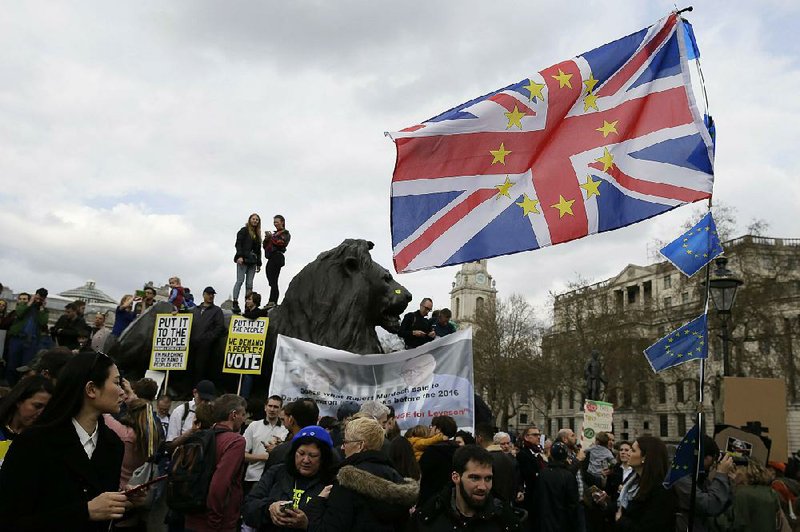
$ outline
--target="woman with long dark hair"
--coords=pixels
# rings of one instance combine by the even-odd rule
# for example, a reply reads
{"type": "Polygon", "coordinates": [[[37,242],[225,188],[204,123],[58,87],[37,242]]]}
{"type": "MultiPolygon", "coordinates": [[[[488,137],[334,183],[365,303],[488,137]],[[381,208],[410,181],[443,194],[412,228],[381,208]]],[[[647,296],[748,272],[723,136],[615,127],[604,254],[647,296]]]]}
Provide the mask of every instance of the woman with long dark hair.
{"type": "Polygon", "coordinates": [[[248,221],[237,233],[235,246],[236,252],[234,259],[237,265],[237,276],[232,295],[233,303],[233,313],[240,314],[241,310],[238,302],[242,284],[245,283],[245,296],[253,291],[253,282],[255,274],[260,271],[262,263],[261,254],[261,220],[258,214],[254,213],[249,216],[248,221]]]}
{"type": "Polygon", "coordinates": [[[119,437],[104,424],[102,413],[118,413],[123,397],[120,374],[114,362],[104,353],[78,353],[62,369],[52,398],[33,427],[20,434],[11,445],[0,473],[0,529],[18,531],[37,530],[108,530],[110,520],[119,519],[132,504],[119,490],[119,478],[124,449],[119,437]]]}
{"type": "Polygon", "coordinates": [[[669,460],[666,445],[659,438],[651,436],[639,436],[632,445],[628,464],[632,467],[634,472],[625,484],[618,500],[619,508],[617,515],[617,530],[624,532],[644,530],[648,532],[673,532],[675,528],[675,502],[673,493],[662,486],[669,468],[669,460]]]}
{"type": "Polygon", "coordinates": [[[32,426],[47,405],[53,393],[53,386],[51,380],[41,375],[34,375],[21,379],[0,403],[0,440],[13,440],[25,430],[32,426]]]}
{"type": "Polygon", "coordinates": [[[266,275],[270,288],[270,292],[267,307],[273,307],[277,305],[279,294],[278,280],[281,268],[285,265],[285,252],[290,240],[291,236],[285,225],[285,219],[282,215],[278,214],[273,217],[274,232],[266,231],[263,245],[267,261],[266,270],[266,275]]]}

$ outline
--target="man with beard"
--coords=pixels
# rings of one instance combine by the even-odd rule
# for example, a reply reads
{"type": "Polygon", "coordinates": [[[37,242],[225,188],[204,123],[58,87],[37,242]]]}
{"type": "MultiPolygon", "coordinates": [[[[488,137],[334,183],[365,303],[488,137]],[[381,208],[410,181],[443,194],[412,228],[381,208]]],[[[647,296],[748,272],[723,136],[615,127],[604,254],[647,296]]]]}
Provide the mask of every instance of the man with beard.
{"type": "Polygon", "coordinates": [[[521,524],[527,516],[523,510],[514,509],[508,502],[503,502],[491,495],[493,480],[492,457],[488,451],[476,445],[467,445],[458,449],[453,458],[452,485],[418,509],[415,514],[414,529],[420,532],[454,530],[453,529],[479,532],[505,530],[521,530],[521,524]]]}

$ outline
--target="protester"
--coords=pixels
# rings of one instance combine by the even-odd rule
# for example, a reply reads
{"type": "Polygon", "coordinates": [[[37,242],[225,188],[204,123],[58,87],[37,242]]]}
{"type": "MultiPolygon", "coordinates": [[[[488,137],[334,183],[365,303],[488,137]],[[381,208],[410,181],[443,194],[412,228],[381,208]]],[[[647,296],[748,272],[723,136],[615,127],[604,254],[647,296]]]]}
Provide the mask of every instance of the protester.
{"type": "Polygon", "coordinates": [[[417,461],[419,461],[423,453],[427,447],[435,443],[446,441],[447,437],[439,431],[435,433],[432,433],[430,428],[423,425],[418,425],[413,427],[412,427],[405,432],[404,436],[411,444],[417,461]]]}
{"type": "Polygon", "coordinates": [[[263,317],[268,317],[269,313],[269,310],[260,308],[262,298],[260,294],[256,292],[251,292],[246,296],[245,303],[245,308],[243,316],[250,319],[255,319],[263,317]]]}
{"type": "Polygon", "coordinates": [[[503,501],[512,502],[519,499],[518,495],[521,491],[520,477],[518,467],[513,456],[504,452],[494,441],[493,428],[487,424],[478,424],[476,428],[476,438],[477,444],[489,452],[492,460],[493,475],[493,482],[492,491],[495,497],[503,501]]]}
{"type": "Polygon", "coordinates": [[[782,530],[779,526],[785,517],[782,513],[778,494],[770,486],[773,478],[766,469],[754,459],[747,459],[746,463],[735,466],[733,473],[733,501],[731,506],[720,516],[715,521],[717,529],[736,532],[782,530]]]}
{"type": "Polygon", "coordinates": [[[203,290],[203,302],[192,310],[193,316],[190,338],[189,353],[189,382],[194,382],[211,377],[209,365],[212,361],[214,348],[218,340],[224,336],[226,332],[223,313],[220,307],[215,304],[215,296],[216,292],[213,287],[209,286],[203,290]]]}
{"type": "Polygon", "coordinates": [[[432,340],[435,336],[431,323],[426,316],[430,313],[433,308],[433,304],[432,299],[426,297],[421,301],[419,310],[405,314],[402,320],[398,335],[404,340],[406,349],[411,349],[422,345],[432,340]]]}
{"type": "MultiPolygon", "coordinates": [[[[516,457],[524,490],[523,506],[528,512],[528,523],[532,524],[538,520],[537,511],[536,492],[539,475],[546,468],[547,464],[543,449],[540,444],[541,438],[541,430],[535,425],[531,425],[524,430],[521,448],[516,457]]],[[[576,487],[576,498],[577,496],[577,485],[576,487]]]]}
{"type": "Polygon", "coordinates": [[[586,450],[586,457],[584,461],[587,475],[584,479],[589,486],[604,487],[606,482],[606,478],[616,461],[612,451],[609,448],[609,443],[613,441],[608,433],[604,432],[598,432],[595,437],[595,443],[586,450]]]}
{"type": "Polygon", "coordinates": [[[32,426],[47,405],[53,393],[54,387],[53,383],[45,377],[40,375],[35,375],[22,378],[0,402],[0,440],[13,440],[24,431],[32,426]]]}
{"type": "Polygon", "coordinates": [[[158,392],[158,384],[153,379],[147,378],[143,378],[131,383],[131,387],[136,396],[137,397],[151,402],[156,400],[156,396],[158,392]]]}
{"type": "Polygon", "coordinates": [[[459,446],[469,445],[476,444],[476,440],[470,432],[462,430],[457,431],[454,439],[459,446]]]}
{"type": "Polygon", "coordinates": [[[88,326],[79,313],[79,306],[74,302],[66,305],[64,314],[60,316],[51,329],[51,334],[58,346],[65,347],[74,350],[79,349],[78,336],[81,335],[89,336],[88,326]]]}
{"type": "MultiPolygon", "coordinates": [[[[292,437],[298,433],[302,428],[316,424],[319,417],[319,409],[316,403],[311,399],[306,398],[297,400],[286,404],[283,409],[282,414],[282,421],[283,425],[288,431],[288,437],[292,437]]],[[[270,453],[265,465],[265,470],[284,461],[291,448],[291,441],[287,441],[275,447],[270,453]]]]}
{"type": "Polygon", "coordinates": [[[245,476],[245,493],[248,493],[255,483],[260,480],[264,472],[264,465],[268,459],[270,454],[279,444],[284,442],[288,433],[288,429],[282,425],[280,418],[280,411],[283,405],[283,399],[277,395],[272,395],[267,400],[264,408],[265,416],[263,420],[251,422],[245,431],[244,436],[246,443],[244,459],[248,464],[245,476]]]}
{"type": "Polygon", "coordinates": [[[304,510],[311,498],[319,494],[332,480],[334,460],[332,449],[333,442],[326,430],[319,426],[312,425],[304,428],[292,437],[290,450],[284,463],[272,467],[264,474],[246,498],[243,509],[243,517],[246,524],[262,531],[293,530],[304,530],[308,528],[308,518],[304,510]]]}
{"type": "Polygon", "coordinates": [[[207,532],[216,531],[233,532],[237,530],[243,498],[242,484],[245,441],[239,433],[246,413],[246,403],[244,399],[234,394],[224,394],[215,400],[213,405],[214,419],[213,428],[223,430],[216,434],[215,467],[208,490],[205,512],[185,515],[185,528],[194,532],[207,532]]]}
{"type": "Polygon", "coordinates": [[[271,308],[278,304],[279,290],[278,280],[280,272],[285,263],[285,253],[291,237],[290,233],[285,227],[285,220],[283,216],[278,214],[273,217],[274,232],[266,231],[263,243],[266,261],[266,275],[270,288],[270,292],[267,307],[271,308]]]}
{"type": "Polygon", "coordinates": [[[49,313],[46,307],[47,289],[39,288],[29,301],[20,293],[15,310],[15,319],[8,329],[8,350],[6,359],[7,363],[5,376],[9,385],[15,384],[19,379],[18,367],[28,365],[40,348],[46,348],[52,345],[48,338],[44,339],[41,331],[47,327],[49,313]]]}
{"type": "Polygon", "coordinates": [[[546,468],[541,471],[538,478],[535,499],[532,503],[535,508],[536,522],[535,530],[540,530],[544,532],[568,532],[580,529],[578,515],[580,502],[578,496],[577,480],[575,476],[569,469],[567,464],[568,448],[561,442],[555,442],[551,449],[551,456],[546,468]]]}
{"type": "Polygon", "coordinates": [[[132,295],[126,294],[121,298],[120,302],[115,311],[115,321],[110,334],[114,337],[119,338],[124,330],[136,319],[137,313],[131,310],[134,299],[132,295]]]}
{"type": "Polygon", "coordinates": [[[216,397],[216,389],[213,383],[208,380],[200,380],[192,391],[193,397],[189,402],[175,408],[171,414],[169,424],[166,440],[172,441],[185,432],[191,429],[194,418],[196,407],[200,403],[213,401],[216,397]]]}
{"type": "Polygon", "coordinates": [[[168,432],[170,417],[170,411],[172,403],[172,398],[168,395],[164,394],[157,400],[156,407],[157,416],[162,426],[165,437],[168,432]]]}
{"type": "Polygon", "coordinates": [[[101,414],[118,412],[123,396],[119,372],[111,359],[102,353],[81,353],[69,361],[63,369],[51,400],[33,427],[19,435],[10,448],[0,473],[0,522],[6,530],[109,530],[109,520],[121,518],[132,503],[124,493],[119,492],[119,478],[124,450],[122,442],[104,423],[101,414]]]}
{"type": "Polygon", "coordinates": [[[387,439],[391,441],[401,436],[400,428],[397,423],[396,412],[394,406],[386,405],[389,411],[386,424],[385,425],[385,431],[387,439]]]}
{"type": "Polygon", "coordinates": [[[388,455],[393,466],[403,478],[412,478],[418,481],[420,480],[421,472],[412,447],[410,443],[406,438],[399,437],[390,441],[388,455]]]}
{"type": "Polygon", "coordinates": [[[173,314],[185,309],[184,300],[184,288],[182,287],[180,278],[176,276],[168,278],[168,284],[170,288],[170,292],[168,298],[168,302],[172,304],[173,308],[173,314]]]}
{"type": "Polygon", "coordinates": [[[242,285],[244,283],[246,297],[253,289],[253,281],[256,273],[260,271],[262,264],[261,243],[261,220],[258,214],[254,213],[249,216],[247,223],[237,232],[235,246],[236,253],[233,259],[237,266],[237,274],[232,296],[233,303],[232,308],[233,313],[240,314],[239,297],[242,285]]]}
{"type": "Polygon", "coordinates": [[[74,353],[66,347],[56,347],[51,349],[40,351],[32,361],[28,365],[18,367],[17,371],[22,376],[41,375],[51,380],[55,387],[61,370],[67,362],[73,358],[74,353]]]}
{"type": "Polygon", "coordinates": [[[675,528],[675,503],[673,494],[662,485],[669,467],[669,461],[665,444],[659,438],[651,436],[640,436],[632,445],[629,463],[636,474],[626,483],[620,496],[620,508],[617,515],[617,529],[621,532],[644,530],[648,532],[672,532],[675,528]]]}
{"type": "Polygon", "coordinates": [[[492,496],[493,478],[492,459],[488,451],[476,445],[468,445],[458,448],[449,467],[451,471],[449,483],[425,504],[417,506],[412,529],[421,532],[435,532],[455,530],[462,530],[479,532],[514,531],[520,530],[525,517],[525,510],[518,510],[492,496]]]}
{"type": "Polygon", "coordinates": [[[443,337],[456,332],[456,326],[450,321],[452,316],[451,310],[447,308],[440,309],[434,320],[432,320],[432,329],[436,337],[443,337]]]}
{"type": "Polygon", "coordinates": [[[457,430],[455,420],[449,416],[435,416],[431,422],[431,435],[441,434],[445,440],[429,445],[424,451],[420,459],[421,479],[418,505],[423,504],[432,498],[448,484],[452,472],[451,468],[454,454],[459,447],[453,439],[457,430]]]}
{"type": "Polygon", "coordinates": [[[105,342],[110,332],[108,328],[105,327],[106,315],[103,313],[99,312],[95,314],[93,321],[93,325],[90,331],[91,333],[91,348],[95,351],[103,351],[105,342]]]}
{"type": "Polygon", "coordinates": [[[132,300],[136,303],[133,310],[137,317],[155,304],[156,291],[154,287],[147,284],[142,291],[143,297],[141,298],[137,297],[132,300]]]}
{"type": "MultiPolygon", "coordinates": [[[[710,520],[723,513],[731,504],[732,496],[729,474],[733,472],[735,467],[733,459],[730,455],[725,455],[723,459],[718,461],[719,449],[713,438],[703,434],[702,450],[703,454],[703,472],[697,482],[694,509],[694,520],[693,531],[698,532],[705,532],[709,530],[710,520]]],[[[691,504],[692,474],[683,477],[674,484],[672,489],[677,499],[676,532],[682,532],[687,531],[691,504]]]]}
{"type": "Polygon", "coordinates": [[[403,530],[409,518],[409,509],[413,506],[418,494],[418,483],[412,479],[405,479],[394,469],[386,456],[380,451],[385,437],[383,427],[375,419],[365,418],[354,419],[347,424],[343,449],[346,458],[340,465],[334,484],[325,487],[319,495],[311,499],[306,508],[310,532],[338,532],[352,530],[377,532],[403,530]]]}

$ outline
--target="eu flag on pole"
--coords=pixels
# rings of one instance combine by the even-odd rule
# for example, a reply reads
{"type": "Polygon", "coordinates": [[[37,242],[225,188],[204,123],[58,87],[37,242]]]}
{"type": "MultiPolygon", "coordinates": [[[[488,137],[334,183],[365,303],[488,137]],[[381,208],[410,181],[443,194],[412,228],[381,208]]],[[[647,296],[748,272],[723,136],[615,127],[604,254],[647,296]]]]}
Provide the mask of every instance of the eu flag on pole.
{"type": "Polygon", "coordinates": [[[692,276],[712,260],[724,252],[723,250],[711,212],[708,212],[694,227],[660,250],[661,254],[688,277],[692,276]]]}
{"type": "Polygon", "coordinates": [[[713,141],[694,100],[688,61],[697,54],[691,32],[676,12],[649,27],[537,72],[529,70],[511,83],[402,130],[386,133],[395,143],[397,154],[391,189],[391,232],[395,271],[410,272],[532,250],[627,226],[689,203],[710,198],[713,186],[713,141]]]}
{"type": "Polygon", "coordinates": [[[646,349],[644,353],[654,372],[659,372],[692,360],[707,358],[707,315],[704,314],[668,334],[646,349]]]}
{"type": "Polygon", "coordinates": [[[698,451],[699,425],[695,425],[692,429],[690,429],[681,441],[677,448],[669,470],[663,483],[664,489],[670,489],[672,485],[680,479],[690,474],[694,473],[696,466],[696,459],[698,451]]]}

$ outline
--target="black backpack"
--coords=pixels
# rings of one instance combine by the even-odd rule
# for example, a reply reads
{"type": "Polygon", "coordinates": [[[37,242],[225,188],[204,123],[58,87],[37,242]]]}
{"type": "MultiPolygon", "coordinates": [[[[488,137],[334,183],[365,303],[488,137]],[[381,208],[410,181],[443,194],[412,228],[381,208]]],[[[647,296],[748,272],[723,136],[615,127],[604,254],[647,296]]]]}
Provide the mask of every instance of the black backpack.
{"type": "Polygon", "coordinates": [[[173,451],[170,470],[167,479],[166,498],[168,507],[172,510],[184,514],[201,513],[205,511],[209,488],[216,464],[216,435],[229,430],[213,428],[195,432],[191,434],[173,451]]]}

